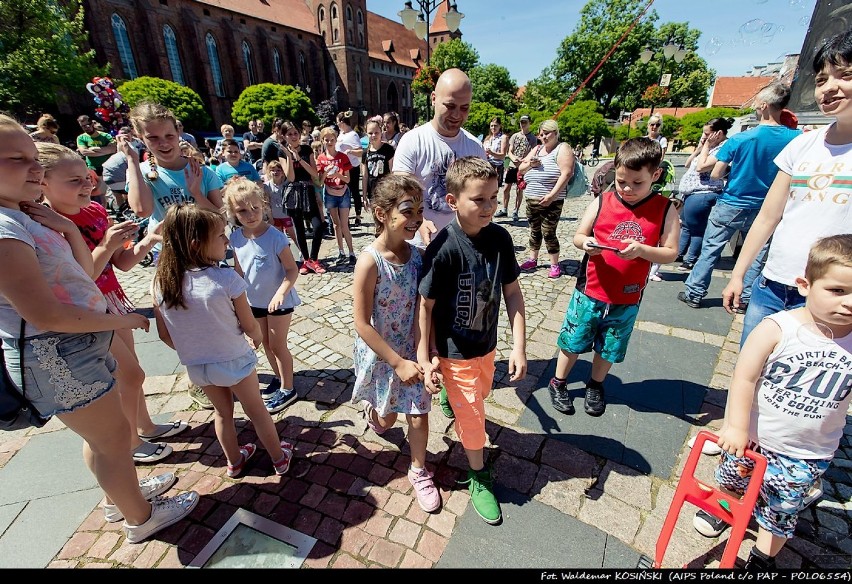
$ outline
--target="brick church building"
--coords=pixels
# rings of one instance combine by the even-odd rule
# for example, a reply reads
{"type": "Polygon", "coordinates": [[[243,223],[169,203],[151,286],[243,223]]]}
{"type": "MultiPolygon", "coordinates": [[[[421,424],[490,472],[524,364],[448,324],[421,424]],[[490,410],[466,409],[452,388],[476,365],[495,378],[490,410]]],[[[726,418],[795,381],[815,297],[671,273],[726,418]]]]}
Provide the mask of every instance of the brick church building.
{"type": "MultiPolygon", "coordinates": [[[[408,125],[415,123],[411,85],[416,69],[426,62],[426,42],[397,22],[367,11],[366,0],[83,0],[87,30],[99,63],[112,63],[111,76],[115,79],[133,79],[140,76],[163,77],[194,89],[202,98],[216,126],[230,121],[232,104],[246,86],[267,82],[300,86],[316,104],[334,95],[340,109],[353,109],[363,121],[363,112],[373,115],[395,110],[408,125]]],[[[429,34],[431,47],[443,41],[461,37],[461,32],[449,33],[443,17],[451,3],[447,0],[438,5],[429,34]]]]}

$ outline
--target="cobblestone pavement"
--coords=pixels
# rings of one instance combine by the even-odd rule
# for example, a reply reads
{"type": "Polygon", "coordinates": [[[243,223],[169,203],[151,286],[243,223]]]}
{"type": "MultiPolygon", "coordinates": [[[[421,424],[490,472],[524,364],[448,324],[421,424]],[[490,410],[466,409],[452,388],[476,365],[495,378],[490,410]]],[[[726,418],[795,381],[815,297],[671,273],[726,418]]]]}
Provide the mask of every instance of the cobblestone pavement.
{"type": "MultiPolygon", "coordinates": [[[[227,479],[224,456],[216,440],[210,411],[198,410],[188,397],[186,376],[181,374],[148,377],[145,387],[151,414],[164,413],[190,422],[191,430],[169,440],[176,453],[153,467],[139,467],[140,476],[171,470],[179,475],[178,490],[196,489],[203,497],[189,520],[176,524],[144,544],[127,545],[118,524],[105,523],[99,507],[93,511],[49,566],[54,567],[180,567],[189,563],[237,508],[243,507],[319,539],[304,566],[313,568],[390,567],[432,567],[438,562],[469,499],[467,491],[452,487],[466,461],[450,422],[435,407],[431,420],[428,464],[435,469],[444,504],[439,514],[425,514],[414,501],[406,474],[409,458],[403,423],[380,437],[368,429],[358,408],[351,403],[353,324],[351,295],[352,269],[348,267],[300,277],[297,286],[304,303],[294,314],[290,335],[300,401],[274,416],[281,434],[296,445],[296,458],[289,474],[276,478],[267,457],[261,455],[241,480],[227,479]]],[[[555,353],[555,338],[575,279],[569,275],[548,280],[545,266],[535,272],[520,276],[527,312],[529,375],[507,392],[506,364],[511,340],[504,317],[497,353],[498,365],[494,390],[487,401],[489,452],[500,483],[604,531],[650,557],[689,450],[685,444],[671,477],[648,476],[517,425],[526,402],[555,353]]],[[[848,429],[825,483],[825,496],[802,516],[800,534],[779,555],[780,567],[849,567],[852,548],[848,534],[852,515],[852,441],[848,429]]],[[[644,321],[637,324],[640,329],[710,344],[721,351],[701,415],[701,424],[712,430],[720,426],[726,392],[737,356],[741,317],[737,317],[726,337],[644,321]]],[[[666,567],[718,565],[727,535],[708,541],[691,528],[691,514],[684,509],[666,556],[666,567]]],[[[582,254],[569,243],[588,199],[568,200],[559,227],[564,272],[573,273],[582,254]]],[[[138,268],[119,276],[125,289],[141,309],[150,305],[147,288],[154,269],[138,268]]],[[[63,426],[55,419],[44,428],[0,437],[0,468],[9,461],[33,433],[55,431],[63,426]]],[[[513,235],[519,261],[524,261],[527,229],[523,215],[518,225],[498,219],[513,235]]],[[[357,252],[372,240],[371,225],[352,229],[357,252]]],[[[704,456],[697,476],[711,483],[715,459],[704,456]]],[[[237,420],[241,443],[257,438],[246,420],[237,420]]],[[[335,241],[324,242],[321,256],[336,256],[335,241]]],[[[754,540],[749,536],[739,552],[744,559],[754,540]]],[[[270,372],[267,362],[262,360],[261,374],[270,372]]]]}

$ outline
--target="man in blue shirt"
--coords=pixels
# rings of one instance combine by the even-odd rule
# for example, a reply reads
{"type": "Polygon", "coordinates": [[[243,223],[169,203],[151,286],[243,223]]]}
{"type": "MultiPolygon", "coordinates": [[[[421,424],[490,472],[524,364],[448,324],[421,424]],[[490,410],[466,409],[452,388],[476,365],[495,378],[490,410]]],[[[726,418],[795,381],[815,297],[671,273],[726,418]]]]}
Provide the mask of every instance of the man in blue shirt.
{"type": "MultiPolygon", "coordinates": [[[[685,289],[678,294],[678,299],[693,308],[699,308],[701,299],[706,296],[714,267],[732,236],[738,231],[745,236],[757,215],[777,172],[774,159],[783,148],[800,133],[781,124],[781,114],[790,99],[790,86],[775,80],[759,92],[754,101],[755,114],[760,122],[757,127],[728,138],[716,155],[717,160],[710,176],[715,179],[723,178],[730,167],[727,184],[710,214],[699,257],[685,283],[685,289]]],[[[767,251],[765,245],[745,277],[739,312],[744,313],[750,298],[752,283],[760,271],[767,251]]]]}

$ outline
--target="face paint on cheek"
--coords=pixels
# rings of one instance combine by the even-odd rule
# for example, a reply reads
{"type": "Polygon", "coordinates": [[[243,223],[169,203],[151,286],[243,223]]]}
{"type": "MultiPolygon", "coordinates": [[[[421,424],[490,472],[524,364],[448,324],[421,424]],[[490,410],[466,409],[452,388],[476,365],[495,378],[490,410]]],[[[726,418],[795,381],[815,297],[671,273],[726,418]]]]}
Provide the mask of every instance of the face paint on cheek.
{"type": "Polygon", "coordinates": [[[397,206],[397,210],[401,213],[411,210],[413,210],[415,206],[413,202],[408,200],[400,202],[397,206]]]}

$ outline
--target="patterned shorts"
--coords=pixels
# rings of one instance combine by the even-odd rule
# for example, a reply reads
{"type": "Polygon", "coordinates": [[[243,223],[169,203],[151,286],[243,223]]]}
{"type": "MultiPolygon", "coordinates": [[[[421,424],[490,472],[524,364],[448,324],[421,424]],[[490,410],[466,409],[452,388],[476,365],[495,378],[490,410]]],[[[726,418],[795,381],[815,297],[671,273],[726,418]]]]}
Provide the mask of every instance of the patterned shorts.
{"type": "MultiPolygon", "coordinates": [[[[767,467],[753,514],[758,524],[777,537],[792,538],[796,527],[799,512],[805,508],[803,501],[810,489],[828,469],[831,459],[813,459],[807,460],[791,458],[759,447],[755,450],[767,458],[767,467]]],[[[737,458],[724,451],[714,477],[720,485],[739,494],[743,494],[748,486],[754,467],[754,461],[747,458],[737,458]]]]}
{"type": "Polygon", "coordinates": [[[557,342],[559,348],[569,353],[580,354],[593,350],[609,363],[619,363],[624,360],[639,308],[639,304],[623,305],[608,304],[591,298],[575,289],[568,306],[557,342]]]}

